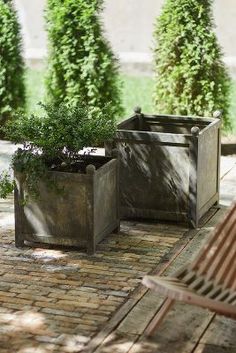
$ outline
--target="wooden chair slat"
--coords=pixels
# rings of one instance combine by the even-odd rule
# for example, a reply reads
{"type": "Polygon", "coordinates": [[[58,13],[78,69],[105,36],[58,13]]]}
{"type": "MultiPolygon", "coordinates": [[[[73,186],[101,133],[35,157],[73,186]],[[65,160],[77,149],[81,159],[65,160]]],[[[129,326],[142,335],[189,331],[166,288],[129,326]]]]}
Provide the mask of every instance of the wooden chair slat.
{"type": "Polygon", "coordinates": [[[231,289],[236,290],[236,256],[233,261],[232,265],[227,274],[224,280],[224,287],[227,288],[233,288],[231,289]]]}
{"type": "Polygon", "coordinates": [[[196,258],[195,259],[192,263],[192,269],[195,269],[199,267],[206,258],[209,253],[210,250],[220,236],[225,227],[225,225],[227,225],[229,220],[233,217],[235,218],[236,206],[236,202],[227,214],[222,221],[216,228],[213,232],[209,240],[203,247],[196,258]]]}
{"type": "Polygon", "coordinates": [[[231,293],[227,300],[227,303],[236,305],[236,293],[234,292],[232,293],[231,293]]]}
{"type": "MultiPolygon", "coordinates": [[[[160,312],[160,318],[156,317],[156,322],[160,322],[166,314],[175,300],[180,300],[191,304],[195,304],[214,311],[219,314],[227,316],[236,319],[236,201],[225,217],[216,228],[212,235],[200,251],[195,260],[178,270],[173,277],[144,276],[143,284],[152,289],[161,293],[167,297],[167,303],[160,312]]],[[[151,325],[153,333],[155,327],[151,325]]]]}
{"type": "Polygon", "coordinates": [[[199,265],[197,270],[199,274],[203,274],[207,272],[207,277],[210,278],[215,274],[221,264],[224,260],[225,256],[226,253],[227,255],[228,246],[232,244],[233,239],[231,238],[234,238],[231,232],[235,224],[235,219],[233,219],[233,214],[230,219],[227,220],[227,224],[225,225],[225,229],[222,229],[220,234],[210,248],[208,248],[208,252],[205,257],[199,265]]]}
{"type": "MultiPolygon", "coordinates": [[[[214,299],[216,299],[222,292],[222,286],[220,285],[215,285],[217,286],[213,286],[213,288],[208,292],[206,296],[209,298],[214,299]]],[[[202,294],[200,291],[199,294],[202,294]]]]}
{"type": "Polygon", "coordinates": [[[202,276],[200,277],[196,277],[196,278],[193,282],[188,284],[189,288],[193,289],[193,290],[197,291],[204,286],[205,282],[203,277],[202,276]]]}
{"type": "Polygon", "coordinates": [[[234,290],[236,290],[236,270],[235,270],[233,275],[232,278],[232,283],[231,288],[234,290]]]}
{"type": "Polygon", "coordinates": [[[231,269],[233,269],[236,256],[236,223],[235,226],[235,233],[233,237],[231,245],[229,248],[228,252],[225,256],[225,259],[218,271],[219,272],[215,273],[215,281],[218,283],[222,283],[227,285],[227,283],[226,279],[228,274],[230,273],[231,269]]]}
{"type": "Polygon", "coordinates": [[[183,277],[178,277],[178,279],[179,279],[185,283],[185,284],[189,284],[193,282],[196,278],[196,273],[193,271],[189,271],[188,273],[187,271],[183,277]]]}
{"type": "Polygon", "coordinates": [[[185,275],[189,273],[189,266],[190,268],[189,264],[187,264],[178,269],[175,273],[175,277],[179,279],[183,278],[185,275]]]}
{"type": "Polygon", "coordinates": [[[208,296],[210,292],[211,292],[214,287],[214,284],[210,281],[205,281],[204,285],[200,288],[197,291],[198,294],[208,296]]]}
{"type": "Polygon", "coordinates": [[[234,221],[229,225],[231,225],[226,234],[226,235],[223,239],[223,241],[218,248],[218,250],[215,254],[214,259],[212,259],[212,263],[210,264],[206,275],[208,279],[214,277],[216,280],[216,274],[220,274],[219,273],[222,269],[222,267],[226,260],[228,261],[228,257],[229,253],[232,249],[235,242],[236,236],[235,238],[236,226],[236,221],[234,221]]]}
{"type": "Polygon", "coordinates": [[[227,299],[230,295],[231,293],[230,289],[225,289],[225,290],[223,289],[219,295],[215,298],[216,300],[224,302],[225,301],[227,301],[227,299]]]}
{"type": "MultiPolygon", "coordinates": [[[[184,287],[177,285],[170,284],[169,280],[166,284],[165,277],[151,276],[145,276],[143,279],[143,284],[152,289],[164,295],[173,300],[178,300],[183,301],[190,304],[195,304],[207,308],[223,315],[224,315],[236,318],[236,306],[229,304],[222,302],[224,301],[213,300],[204,296],[199,295],[190,289],[186,286],[184,287]]],[[[223,296],[226,297],[227,293],[223,296]]]]}

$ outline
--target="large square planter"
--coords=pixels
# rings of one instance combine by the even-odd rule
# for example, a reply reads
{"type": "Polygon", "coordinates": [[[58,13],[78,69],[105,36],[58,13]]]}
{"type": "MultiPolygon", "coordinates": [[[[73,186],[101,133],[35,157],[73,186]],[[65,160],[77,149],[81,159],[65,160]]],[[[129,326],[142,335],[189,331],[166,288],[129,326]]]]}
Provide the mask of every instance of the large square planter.
{"type": "Polygon", "coordinates": [[[15,172],[15,179],[16,183],[15,192],[15,236],[16,246],[23,246],[25,240],[32,242],[44,243],[87,248],[88,253],[94,253],[96,244],[113,231],[119,230],[119,207],[118,160],[105,157],[86,157],[86,173],[82,174],[78,173],[57,172],[53,171],[48,172],[48,176],[52,181],[56,183],[56,188],[49,187],[49,185],[42,181],[39,187],[39,197],[33,199],[30,195],[26,203],[24,201],[27,190],[24,181],[24,175],[15,172]],[[93,165],[94,160],[99,167],[96,169],[93,165]]]}
{"type": "Polygon", "coordinates": [[[132,218],[146,218],[162,220],[187,221],[196,228],[200,219],[211,206],[218,202],[219,198],[220,135],[220,122],[219,115],[215,118],[198,118],[183,116],[155,115],[146,115],[141,113],[141,109],[136,109],[135,114],[130,118],[120,123],[117,130],[113,145],[106,147],[106,152],[109,156],[109,149],[114,148],[118,149],[120,158],[120,190],[121,216],[132,218]]]}

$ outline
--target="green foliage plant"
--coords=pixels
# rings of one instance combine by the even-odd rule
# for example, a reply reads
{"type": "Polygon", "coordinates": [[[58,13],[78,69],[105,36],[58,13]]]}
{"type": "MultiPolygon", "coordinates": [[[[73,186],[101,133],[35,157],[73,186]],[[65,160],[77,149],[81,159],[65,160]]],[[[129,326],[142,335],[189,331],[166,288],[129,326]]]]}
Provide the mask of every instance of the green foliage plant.
{"type": "Polygon", "coordinates": [[[116,115],[122,114],[120,83],[118,72],[118,62],[114,55],[110,46],[103,33],[103,30],[99,14],[102,10],[103,0],[47,0],[46,18],[49,46],[48,70],[46,80],[47,96],[50,101],[55,103],[68,102],[75,105],[82,99],[85,103],[91,107],[101,108],[111,101],[116,115]]]}
{"type": "Polygon", "coordinates": [[[222,52],[215,35],[212,11],[212,0],[165,0],[160,17],[157,20],[154,33],[155,47],[154,51],[155,63],[155,89],[154,98],[157,111],[161,113],[173,114],[205,116],[212,116],[213,111],[218,109],[222,110],[223,116],[223,126],[226,130],[231,128],[231,123],[229,118],[230,78],[222,60],[222,52]]]}
{"type": "MultiPolygon", "coordinates": [[[[71,172],[81,172],[76,167],[83,158],[79,152],[85,147],[92,146],[97,146],[113,137],[116,129],[116,125],[112,108],[110,104],[105,105],[103,109],[93,108],[89,108],[83,104],[78,105],[75,107],[65,103],[58,104],[44,104],[40,103],[43,112],[41,116],[33,114],[29,116],[18,112],[17,118],[7,124],[4,129],[6,135],[9,139],[17,144],[23,144],[14,154],[12,160],[12,168],[17,172],[22,173],[25,177],[25,182],[30,193],[34,197],[38,197],[38,188],[40,180],[45,179],[51,187],[51,183],[48,179],[48,171],[53,170],[71,172]]],[[[4,198],[12,191],[14,184],[8,172],[4,171],[0,177],[0,197],[4,198]]]]}
{"type": "Polygon", "coordinates": [[[7,120],[10,119],[14,111],[19,108],[24,108],[25,104],[24,68],[24,64],[21,52],[22,46],[22,40],[20,31],[20,27],[15,9],[14,8],[12,0],[0,0],[0,125],[4,125],[7,120]]]}
{"type": "Polygon", "coordinates": [[[5,171],[1,173],[0,178],[0,198],[6,198],[9,194],[13,192],[14,188],[14,181],[11,180],[11,176],[9,172],[7,171],[5,171]]]}

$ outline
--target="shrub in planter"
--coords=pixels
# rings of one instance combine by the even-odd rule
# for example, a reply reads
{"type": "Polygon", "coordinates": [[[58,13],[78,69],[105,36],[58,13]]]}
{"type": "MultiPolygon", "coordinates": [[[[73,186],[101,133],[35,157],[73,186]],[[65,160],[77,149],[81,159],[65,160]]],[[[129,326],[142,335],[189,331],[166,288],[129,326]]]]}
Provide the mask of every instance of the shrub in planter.
{"type": "MultiPolygon", "coordinates": [[[[95,252],[95,246],[103,237],[119,227],[117,176],[117,159],[111,158],[81,155],[79,151],[85,146],[96,145],[111,138],[115,130],[115,124],[112,118],[112,110],[109,105],[101,109],[89,109],[82,105],[73,107],[64,104],[58,105],[41,105],[46,114],[42,116],[29,116],[20,115],[13,123],[9,123],[5,130],[9,138],[17,143],[23,143],[23,147],[19,148],[13,157],[12,163],[15,175],[14,181],[15,193],[15,226],[16,246],[24,245],[24,240],[64,245],[87,246],[89,252],[95,252]]],[[[9,178],[4,174],[0,183],[0,194],[4,196],[11,191],[9,178]]]]}
{"type": "Polygon", "coordinates": [[[101,108],[111,101],[116,114],[120,115],[122,111],[120,93],[120,85],[118,73],[118,64],[110,46],[103,34],[102,26],[99,15],[102,9],[103,0],[48,0],[46,14],[47,27],[49,42],[49,50],[48,71],[46,83],[49,99],[53,102],[59,103],[63,101],[69,102],[75,105],[82,99],[90,106],[101,108]]]}
{"type": "Polygon", "coordinates": [[[222,52],[217,40],[214,29],[211,0],[165,0],[162,12],[156,23],[154,35],[156,45],[155,50],[155,54],[156,82],[154,95],[157,113],[164,114],[206,116],[210,116],[213,111],[220,108],[223,114],[223,129],[231,129],[231,123],[229,117],[229,104],[230,82],[229,76],[222,59],[222,52]]]}
{"type": "Polygon", "coordinates": [[[0,0],[0,125],[4,125],[7,120],[11,117],[13,111],[19,108],[23,108],[25,104],[24,68],[23,59],[21,53],[22,39],[21,41],[20,27],[18,22],[17,15],[11,0],[8,1],[0,0]]]}

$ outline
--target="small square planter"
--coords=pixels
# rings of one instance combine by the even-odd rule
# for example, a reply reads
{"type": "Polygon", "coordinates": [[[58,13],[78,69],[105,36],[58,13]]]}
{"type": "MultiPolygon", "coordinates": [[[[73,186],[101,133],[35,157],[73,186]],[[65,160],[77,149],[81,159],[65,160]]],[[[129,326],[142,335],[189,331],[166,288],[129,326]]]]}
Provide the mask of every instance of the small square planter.
{"type": "Polygon", "coordinates": [[[16,246],[24,246],[24,241],[81,247],[86,247],[89,254],[95,253],[96,244],[113,231],[119,231],[119,215],[118,162],[116,158],[98,157],[86,157],[86,174],[51,171],[47,173],[50,177],[63,192],[58,192],[55,188],[51,188],[42,181],[39,188],[39,196],[37,199],[30,197],[24,205],[24,196],[27,191],[24,182],[24,175],[15,172],[16,187],[15,188],[15,234],[16,246]],[[100,166],[96,169],[93,163],[100,166]]]}
{"type": "Polygon", "coordinates": [[[199,220],[211,206],[218,202],[219,198],[220,135],[220,113],[214,118],[201,118],[181,116],[157,115],[146,115],[141,113],[141,109],[137,108],[133,116],[119,124],[113,144],[106,146],[106,152],[109,156],[110,149],[115,147],[119,151],[120,163],[120,177],[121,217],[126,218],[145,218],[176,221],[188,221],[193,227],[197,227],[199,220]]]}

